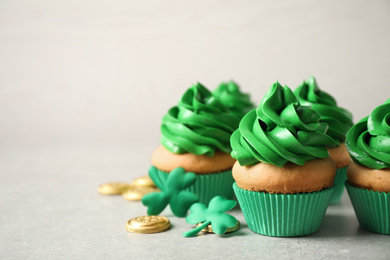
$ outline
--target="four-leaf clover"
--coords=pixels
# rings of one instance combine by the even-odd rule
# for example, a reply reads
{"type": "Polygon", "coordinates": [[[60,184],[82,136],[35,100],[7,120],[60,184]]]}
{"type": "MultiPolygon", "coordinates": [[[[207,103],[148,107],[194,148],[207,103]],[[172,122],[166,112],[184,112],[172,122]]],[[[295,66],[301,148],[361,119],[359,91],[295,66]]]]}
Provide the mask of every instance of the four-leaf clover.
{"type": "Polygon", "coordinates": [[[157,168],[153,166],[149,168],[149,175],[161,192],[149,193],[142,198],[142,203],[148,207],[147,215],[157,215],[163,211],[169,203],[171,209],[175,216],[180,217],[185,217],[191,205],[198,201],[198,196],[189,191],[185,191],[185,189],[191,186],[195,182],[197,177],[195,173],[189,172],[186,173],[184,169],[180,167],[173,170],[168,174],[168,178],[165,183],[160,182],[158,175],[159,175],[157,168]]]}
{"type": "Polygon", "coordinates": [[[196,203],[191,206],[190,210],[191,214],[186,217],[186,222],[190,224],[195,224],[203,222],[203,224],[196,228],[190,231],[183,233],[183,237],[190,237],[194,236],[200,232],[204,228],[210,224],[214,233],[219,234],[223,234],[226,232],[227,228],[231,228],[237,224],[237,218],[223,212],[230,210],[236,206],[237,201],[232,200],[228,200],[224,197],[220,196],[215,196],[209,203],[209,207],[201,203],[196,203]]]}

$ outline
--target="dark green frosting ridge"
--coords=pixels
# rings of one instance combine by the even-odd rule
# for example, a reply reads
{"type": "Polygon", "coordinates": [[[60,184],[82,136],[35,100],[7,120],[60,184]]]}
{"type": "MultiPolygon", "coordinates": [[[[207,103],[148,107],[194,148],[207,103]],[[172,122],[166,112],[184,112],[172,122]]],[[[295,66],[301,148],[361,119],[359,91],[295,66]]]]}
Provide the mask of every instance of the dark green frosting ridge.
{"type": "Polygon", "coordinates": [[[214,156],[216,149],[226,153],[231,153],[230,141],[230,137],[233,132],[238,126],[240,119],[231,113],[230,110],[207,89],[202,84],[198,83],[187,90],[181,98],[177,106],[172,107],[162,119],[161,132],[162,133],[161,142],[170,152],[180,154],[188,152],[198,155],[214,156]]]}
{"type": "Polygon", "coordinates": [[[303,106],[310,106],[314,110],[321,114],[321,122],[324,122],[328,124],[329,128],[326,133],[334,139],[335,139],[337,145],[345,141],[346,135],[348,131],[353,124],[352,118],[352,114],[344,108],[338,107],[336,100],[330,95],[319,88],[316,81],[314,77],[310,77],[309,80],[303,82],[294,92],[303,106]]]}
{"type": "Polygon", "coordinates": [[[358,164],[366,166],[373,169],[377,169],[390,168],[390,98],[385,103],[374,109],[369,116],[362,119],[349,129],[346,139],[346,146],[350,154],[353,161],[358,164]]]}
{"type": "Polygon", "coordinates": [[[231,81],[227,83],[222,83],[213,91],[213,95],[223,102],[231,111],[233,113],[241,118],[248,112],[254,108],[255,108],[254,104],[251,102],[249,94],[242,93],[239,86],[235,82],[231,81]]]}
{"type": "Polygon", "coordinates": [[[239,127],[231,137],[232,153],[232,157],[238,160],[241,166],[245,166],[255,164],[259,162],[269,163],[281,167],[285,165],[289,161],[298,165],[302,165],[307,161],[319,158],[327,158],[329,154],[326,147],[333,147],[336,145],[334,140],[329,136],[326,133],[328,127],[326,123],[320,121],[321,115],[309,107],[299,105],[301,104],[288,86],[283,87],[277,82],[273,84],[265,95],[258,107],[245,115],[240,122],[239,127]]]}

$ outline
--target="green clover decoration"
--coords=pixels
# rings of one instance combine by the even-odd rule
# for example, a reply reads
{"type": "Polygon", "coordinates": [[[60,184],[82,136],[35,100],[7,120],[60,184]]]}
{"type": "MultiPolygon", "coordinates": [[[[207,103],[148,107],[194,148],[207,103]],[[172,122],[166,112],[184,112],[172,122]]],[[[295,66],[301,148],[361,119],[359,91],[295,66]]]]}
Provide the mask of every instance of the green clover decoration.
{"type": "Polygon", "coordinates": [[[192,192],[184,190],[192,185],[193,185],[197,177],[195,173],[187,172],[181,167],[176,168],[168,174],[168,178],[165,183],[161,182],[157,168],[152,165],[149,170],[149,175],[161,192],[149,193],[142,198],[142,204],[148,207],[147,214],[150,215],[159,215],[166,207],[169,204],[174,215],[178,217],[185,217],[191,205],[192,205],[198,201],[198,197],[192,192]]]}
{"type": "Polygon", "coordinates": [[[201,230],[210,224],[214,232],[215,233],[220,235],[225,233],[228,228],[234,227],[237,223],[237,218],[223,212],[230,210],[236,206],[237,201],[232,200],[228,200],[224,197],[220,196],[215,196],[210,200],[208,208],[205,204],[199,203],[193,204],[190,208],[190,214],[186,218],[186,222],[190,224],[195,224],[204,222],[203,224],[196,228],[187,232],[183,233],[183,237],[192,237],[199,233],[201,230]]]}

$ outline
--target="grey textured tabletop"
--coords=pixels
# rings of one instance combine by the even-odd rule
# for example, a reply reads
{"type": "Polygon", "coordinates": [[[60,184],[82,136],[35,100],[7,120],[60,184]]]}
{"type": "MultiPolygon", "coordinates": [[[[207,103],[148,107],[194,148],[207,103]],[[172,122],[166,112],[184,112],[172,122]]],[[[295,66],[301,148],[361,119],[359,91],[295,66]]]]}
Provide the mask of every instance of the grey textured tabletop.
{"type": "Polygon", "coordinates": [[[2,259],[198,259],[243,258],[254,259],[389,259],[390,236],[376,234],[360,228],[346,191],[340,203],[329,207],[322,226],[318,232],[308,236],[291,238],[278,238],[259,235],[249,230],[239,206],[229,212],[242,223],[239,231],[223,235],[208,234],[185,239],[181,234],[192,229],[193,225],[187,224],[184,218],[176,218],[168,208],[160,214],[169,218],[172,225],[168,231],[154,234],[140,234],[126,232],[125,223],[132,218],[146,215],[146,209],[141,202],[126,201],[120,196],[106,196],[98,193],[97,188],[100,184],[111,181],[121,181],[130,182],[136,177],[145,175],[149,166],[147,157],[150,152],[148,147],[137,147],[137,153],[128,147],[114,146],[100,146],[84,147],[70,146],[66,147],[42,147],[23,150],[8,149],[7,153],[2,153],[1,169],[1,178],[2,188],[0,193],[1,227],[1,246],[0,255],[2,259]]]}
{"type": "Polygon", "coordinates": [[[313,235],[295,238],[273,238],[255,234],[248,229],[238,206],[231,212],[243,223],[240,231],[226,235],[206,235],[193,238],[183,238],[182,233],[192,228],[184,219],[173,217],[168,208],[163,212],[172,222],[171,230],[162,233],[147,235],[128,233],[125,228],[126,220],[146,214],[146,208],[139,203],[126,201],[120,197],[103,196],[96,191],[100,184],[112,181],[129,181],[148,173],[151,152],[159,145],[161,119],[171,106],[175,105],[187,88],[198,81],[212,91],[223,81],[234,80],[240,85],[242,92],[249,93],[253,102],[258,104],[269,87],[277,81],[294,89],[313,74],[316,78],[320,88],[334,96],[340,106],[352,111],[354,123],[369,114],[371,110],[389,98],[390,22],[390,2],[379,0],[353,0],[243,1],[115,0],[53,0],[0,0],[0,259],[224,259],[231,258],[270,259],[390,259],[390,237],[369,232],[359,227],[347,194],[343,195],[341,203],[329,207],[322,228],[313,235]]]}

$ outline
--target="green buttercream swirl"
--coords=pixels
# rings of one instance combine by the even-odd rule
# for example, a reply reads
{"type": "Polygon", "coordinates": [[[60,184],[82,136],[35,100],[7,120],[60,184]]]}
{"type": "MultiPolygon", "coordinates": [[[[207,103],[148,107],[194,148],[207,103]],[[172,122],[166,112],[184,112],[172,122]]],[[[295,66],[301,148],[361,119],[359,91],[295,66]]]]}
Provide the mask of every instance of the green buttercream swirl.
{"type": "Polygon", "coordinates": [[[231,149],[229,140],[232,133],[238,126],[240,119],[231,113],[230,110],[207,89],[202,85],[198,83],[187,90],[182,97],[177,106],[171,108],[162,120],[161,131],[162,135],[161,142],[170,152],[180,154],[188,152],[198,155],[202,155],[213,156],[216,150],[219,150],[226,153],[230,153],[231,149]]]}
{"type": "Polygon", "coordinates": [[[289,161],[299,165],[303,165],[307,161],[318,158],[327,158],[329,154],[326,147],[335,147],[335,141],[329,136],[326,133],[328,127],[326,123],[320,121],[321,115],[309,107],[300,105],[298,100],[289,87],[282,87],[278,82],[272,85],[257,108],[251,111],[244,116],[239,125],[239,129],[234,132],[231,138],[232,151],[231,155],[243,166],[251,165],[260,162],[269,163],[281,167],[289,161]]]}
{"type": "Polygon", "coordinates": [[[384,104],[379,106],[373,110],[369,116],[362,119],[349,130],[346,139],[346,146],[354,162],[360,165],[364,165],[373,169],[377,169],[390,168],[390,98],[384,104]]]}
{"type": "Polygon", "coordinates": [[[255,108],[254,104],[250,101],[250,95],[241,92],[239,86],[235,82],[231,81],[227,83],[221,83],[218,88],[213,91],[213,95],[222,101],[231,111],[234,114],[241,118],[248,112],[254,108],[255,108]]]}
{"type": "Polygon", "coordinates": [[[332,96],[325,92],[320,90],[318,86],[314,77],[310,77],[309,80],[303,82],[294,92],[303,106],[310,106],[314,110],[321,114],[321,122],[327,123],[329,127],[327,131],[328,135],[335,139],[337,145],[345,141],[346,135],[348,131],[353,124],[352,118],[352,114],[345,109],[337,106],[337,102],[332,96]]]}

